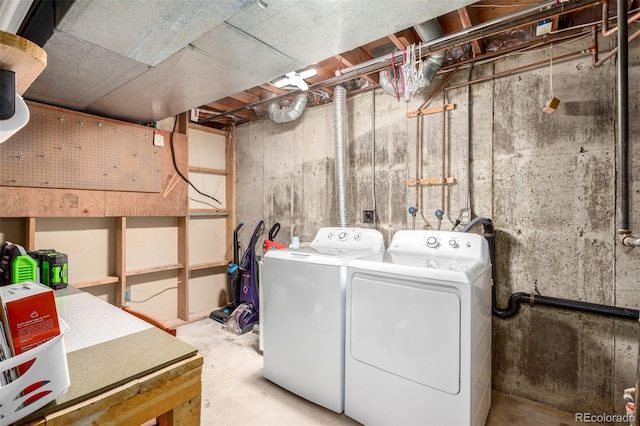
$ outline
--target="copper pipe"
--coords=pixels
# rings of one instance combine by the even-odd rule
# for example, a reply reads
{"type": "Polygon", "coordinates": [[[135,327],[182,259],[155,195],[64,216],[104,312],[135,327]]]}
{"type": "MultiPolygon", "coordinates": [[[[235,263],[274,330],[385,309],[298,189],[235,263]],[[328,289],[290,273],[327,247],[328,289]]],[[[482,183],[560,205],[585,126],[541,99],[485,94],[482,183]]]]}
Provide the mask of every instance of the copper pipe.
{"type": "MultiPolygon", "coordinates": [[[[613,28],[609,29],[608,22],[608,18],[609,10],[608,1],[605,1],[602,6],[602,34],[605,36],[609,36],[615,34],[618,30],[618,26],[613,28]]],[[[640,19],[640,12],[628,17],[627,23],[630,24],[640,19]]],[[[620,15],[618,10],[618,16],[620,15]]]]}
{"type": "MultiPolygon", "coordinates": [[[[618,51],[618,47],[615,47],[606,55],[598,61],[594,63],[593,64],[594,67],[598,67],[615,55],[618,51]]],[[[628,42],[631,42],[640,36],[640,30],[639,30],[634,33],[628,38],[628,42]]]]}
{"type": "Polygon", "coordinates": [[[593,25],[592,28],[592,65],[595,66],[598,61],[598,36],[597,25],[593,25]]]}
{"type": "Polygon", "coordinates": [[[608,0],[604,0],[603,4],[602,5],[602,31],[603,35],[607,36],[609,31],[608,25],[608,21],[609,9],[608,0]]]}
{"type": "MultiPolygon", "coordinates": [[[[442,90],[446,91],[463,87],[468,85],[508,76],[527,70],[535,68],[549,64],[550,58],[542,61],[537,62],[519,67],[506,71],[488,76],[483,77],[473,80],[446,87],[442,90]]],[[[592,49],[591,48],[559,56],[559,57],[553,58],[554,63],[586,54],[591,53],[592,49]]]]}
{"type": "Polygon", "coordinates": [[[461,65],[459,65],[444,78],[439,84],[430,94],[425,100],[418,108],[417,110],[419,111],[425,107],[433,98],[445,85],[455,74],[459,69],[461,65]]]}

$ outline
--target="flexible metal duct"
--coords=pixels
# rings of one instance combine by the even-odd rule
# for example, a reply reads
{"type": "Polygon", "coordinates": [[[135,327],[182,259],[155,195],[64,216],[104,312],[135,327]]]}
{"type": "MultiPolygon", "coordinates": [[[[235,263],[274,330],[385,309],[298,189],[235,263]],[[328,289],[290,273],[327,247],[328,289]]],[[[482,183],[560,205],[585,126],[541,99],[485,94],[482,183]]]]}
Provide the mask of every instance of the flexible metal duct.
{"type": "MultiPolygon", "coordinates": [[[[379,84],[386,94],[397,96],[403,96],[405,88],[402,79],[400,66],[396,68],[386,69],[379,72],[379,84]]],[[[423,62],[423,78],[430,84],[444,62],[447,51],[445,50],[430,54],[423,62]]],[[[433,19],[414,26],[414,29],[420,37],[423,43],[438,39],[442,37],[443,33],[437,19],[433,19]]],[[[402,59],[401,51],[396,55],[402,59]]]]}
{"type": "Polygon", "coordinates": [[[269,104],[267,110],[268,110],[268,114],[271,120],[277,123],[283,123],[293,121],[301,116],[307,104],[307,94],[303,93],[296,96],[290,106],[281,109],[279,101],[275,101],[269,104]]]}
{"type": "MultiPolygon", "coordinates": [[[[427,42],[433,40],[443,37],[443,33],[437,19],[433,19],[414,26],[414,29],[420,37],[423,42],[427,42]]],[[[431,83],[436,74],[440,69],[444,61],[447,51],[443,49],[443,51],[436,52],[430,55],[424,60],[423,77],[430,83],[431,83]]]]}
{"type": "MultiPolygon", "coordinates": [[[[403,89],[399,81],[399,77],[393,77],[392,70],[385,69],[379,72],[379,84],[386,94],[394,96],[401,96],[403,95],[402,91],[403,89]]],[[[399,72],[400,68],[396,67],[396,72],[399,72]]]]}
{"type": "Polygon", "coordinates": [[[347,150],[346,143],[346,96],[347,92],[345,87],[341,85],[336,85],[334,93],[335,115],[335,159],[336,181],[337,210],[338,216],[338,225],[341,227],[348,227],[347,187],[347,177],[346,170],[347,166],[346,155],[347,150]]]}

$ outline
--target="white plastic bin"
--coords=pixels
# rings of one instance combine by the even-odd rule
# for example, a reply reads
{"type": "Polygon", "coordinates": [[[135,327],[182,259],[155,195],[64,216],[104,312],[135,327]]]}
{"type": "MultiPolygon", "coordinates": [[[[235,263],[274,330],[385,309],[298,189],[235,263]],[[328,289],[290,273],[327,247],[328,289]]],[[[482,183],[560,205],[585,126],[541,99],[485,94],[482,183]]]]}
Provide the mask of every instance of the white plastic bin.
{"type": "Polygon", "coordinates": [[[12,382],[0,387],[0,426],[8,425],[38,410],[66,391],[70,385],[70,381],[63,335],[69,331],[69,326],[59,317],[61,334],[50,340],[28,351],[0,362],[0,374],[28,362],[35,360],[28,370],[12,382]]]}

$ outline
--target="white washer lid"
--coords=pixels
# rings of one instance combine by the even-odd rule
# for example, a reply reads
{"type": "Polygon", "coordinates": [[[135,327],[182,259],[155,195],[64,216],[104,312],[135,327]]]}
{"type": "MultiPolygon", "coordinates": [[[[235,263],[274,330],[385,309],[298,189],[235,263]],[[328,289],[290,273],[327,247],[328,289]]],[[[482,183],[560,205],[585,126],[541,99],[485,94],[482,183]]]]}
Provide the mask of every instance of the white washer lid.
{"type": "Polygon", "coordinates": [[[276,249],[268,251],[265,255],[265,263],[270,259],[280,259],[284,260],[329,265],[342,266],[346,265],[354,259],[368,256],[372,253],[367,250],[339,249],[335,248],[302,246],[300,249],[276,249]]]}

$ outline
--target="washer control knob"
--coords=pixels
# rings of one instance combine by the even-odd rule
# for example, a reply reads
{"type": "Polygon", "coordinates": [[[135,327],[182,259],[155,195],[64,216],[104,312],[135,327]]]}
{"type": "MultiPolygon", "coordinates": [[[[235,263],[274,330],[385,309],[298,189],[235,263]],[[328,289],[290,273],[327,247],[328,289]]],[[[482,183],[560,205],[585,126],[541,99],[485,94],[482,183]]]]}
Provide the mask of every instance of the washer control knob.
{"type": "Polygon", "coordinates": [[[435,237],[432,236],[427,239],[427,246],[431,248],[437,248],[439,245],[439,243],[436,237],[435,237]]]}
{"type": "Polygon", "coordinates": [[[345,241],[347,238],[348,234],[345,232],[341,232],[338,236],[339,240],[341,241],[345,241]]]}
{"type": "Polygon", "coordinates": [[[455,249],[459,247],[458,242],[456,240],[452,239],[450,240],[449,241],[449,245],[450,247],[455,249]]]}
{"type": "Polygon", "coordinates": [[[328,232],[327,237],[329,240],[333,239],[334,235],[333,233],[329,233],[328,232]]]}
{"type": "Polygon", "coordinates": [[[359,234],[355,234],[353,238],[354,238],[355,241],[359,241],[361,239],[361,235],[359,234]]]}

